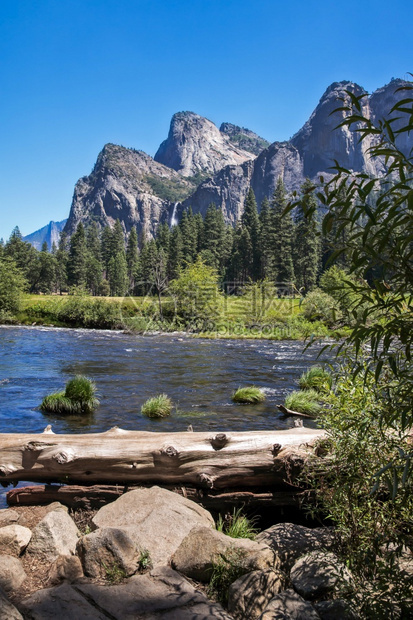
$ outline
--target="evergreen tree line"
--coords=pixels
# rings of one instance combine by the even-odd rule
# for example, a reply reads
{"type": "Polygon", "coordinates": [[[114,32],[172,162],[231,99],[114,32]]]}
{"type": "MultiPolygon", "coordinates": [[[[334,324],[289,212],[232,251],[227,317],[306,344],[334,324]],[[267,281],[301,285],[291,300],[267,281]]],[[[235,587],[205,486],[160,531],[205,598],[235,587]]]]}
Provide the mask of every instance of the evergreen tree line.
{"type": "Polygon", "coordinates": [[[45,242],[40,252],[23,240],[17,227],[6,244],[0,247],[0,255],[12,258],[24,275],[31,293],[60,293],[76,288],[101,296],[122,296],[129,292],[138,295],[150,293],[161,295],[186,265],[193,263],[200,257],[204,263],[215,269],[223,281],[240,282],[267,280],[279,283],[292,283],[299,291],[308,292],[315,287],[331,251],[329,241],[331,235],[321,236],[317,225],[304,216],[309,209],[317,209],[317,199],[311,192],[311,182],[306,180],[301,189],[301,195],[293,214],[285,212],[288,201],[286,189],[280,177],[271,200],[264,199],[259,214],[254,193],[251,187],[247,195],[242,216],[235,228],[225,223],[222,211],[212,203],[207,210],[204,219],[199,213],[194,215],[191,209],[183,212],[179,224],[170,229],[166,222],[159,227],[156,239],[138,241],[136,228],[132,227],[125,247],[124,231],[118,219],[113,228],[107,227],[100,231],[96,222],[85,228],[81,221],[70,239],[62,231],[59,243],[49,253],[45,242]]]}

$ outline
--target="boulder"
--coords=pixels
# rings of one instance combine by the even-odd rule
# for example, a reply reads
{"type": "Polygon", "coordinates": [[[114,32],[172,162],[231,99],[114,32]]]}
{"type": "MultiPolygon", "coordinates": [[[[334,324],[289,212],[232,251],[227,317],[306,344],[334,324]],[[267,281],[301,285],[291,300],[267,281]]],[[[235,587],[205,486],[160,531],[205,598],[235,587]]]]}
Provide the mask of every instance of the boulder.
{"type": "Polygon", "coordinates": [[[67,583],[61,585],[56,587],[39,590],[23,600],[19,605],[24,615],[32,620],[72,620],[76,619],[83,620],[108,620],[108,616],[104,612],[97,609],[90,603],[82,593],[80,593],[67,583]]]}
{"type": "Polygon", "coordinates": [[[246,618],[251,619],[259,618],[262,613],[272,598],[284,588],[286,579],[282,572],[271,570],[257,570],[244,575],[231,584],[228,595],[228,611],[236,618],[242,619],[246,618]]]}
{"type": "Polygon", "coordinates": [[[20,555],[30,542],[32,535],[31,530],[17,524],[13,524],[0,528],[0,553],[20,555]]]}
{"type": "Polygon", "coordinates": [[[86,576],[94,578],[106,578],[108,570],[115,569],[123,573],[125,577],[131,575],[137,571],[140,554],[140,550],[126,531],[121,529],[108,527],[100,529],[90,534],[84,536],[78,541],[76,549],[81,561],[86,576]]]}
{"type": "Polygon", "coordinates": [[[225,612],[219,604],[210,601],[190,584],[180,575],[168,567],[162,567],[148,574],[133,576],[122,584],[110,586],[87,583],[76,584],[75,588],[66,583],[59,586],[38,591],[22,601],[21,606],[23,613],[32,620],[81,620],[132,620],[141,619],[153,620],[157,618],[164,620],[231,620],[230,616],[225,612]]]}
{"type": "Polygon", "coordinates": [[[245,557],[243,561],[247,572],[254,570],[265,570],[274,567],[274,554],[266,545],[248,539],[232,538],[209,527],[196,527],[184,539],[172,557],[171,563],[174,568],[188,577],[204,582],[209,582],[211,575],[215,558],[221,554],[225,554],[229,549],[240,550],[245,557]]]}
{"type": "Polygon", "coordinates": [[[17,590],[26,578],[26,574],[23,568],[22,562],[18,558],[8,555],[0,555],[0,587],[6,591],[17,590]]]}
{"type": "Polygon", "coordinates": [[[334,554],[327,552],[315,551],[300,558],[291,569],[290,578],[294,588],[304,599],[314,599],[326,595],[334,589],[339,579],[350,580],[350,574],[348,570],[338,559],[334,554]]]}
{"type": "Polygon", "coordinates": [[[290,523],[282,523],[273,526],[262,532],[256,537],[256,541],[262,542],[271,547],[280,562],[283,569],[288,570],[299,557],[317,549],[328,549],[333,545],[334,535],[332,528],[308,528],[303,526],[290,523]]]}
{"type": "Polygon", "coordinates": [[[37,554],[42,558],[53,562],[59,555],[71,555],[75,553],[76,546],[80,533],[71,517],[65,512],[60,510],[47,513],[43,519],[34,527],[32,538],[28,547],[27,552],[33,554],[37,554]]]}
{"type": "Polygon", "coordinates": [[[0,509],[0,528],[8,525],[17,524],[19,520],[20,516],[18,512],[9,508],[5,509],[0,509]]]}
{"type": "Polygon", "coordinates": [[[10,602],[5,594],[0,590],[0,620],[23,620],[23,617],[17,609],[10,602]]]}
{"type": "Polygon", "coordinates": [[[359,616],[351,609],[346,601],[339,599],[334,600],[327,600],[313,604],[316,610],[322,620],[358,620],[359,616]]]}
{"type": "Polygon", "coordinates": [[[320,620],[320,617],[314,608],[309,602],[305,600],[292,590],[286,590],[276,595],[269,603],[260,617],[260,620],[320,620]]]}
{"type": "Polygon", "coordinates": [[[155,486],[151,488],[136,489],[125,494],[115,501],[101,508],[93,518],[92,522],[95,528],[112,527],[126,530],[139,548],[149,550],[153,566],[166,565],[183,540],[193,528],[202,526],[214,528],[214,522],[209,512],[197,504],[174,493],[155,486]]]}
{"type": "Polygon", "coordinates": [[[50,585],[57,585],[64,581],[71,583],[81,579],[83,575],[82,565],[80,559],[76,556],[59,555],[53,563],[48,574],[50,585]]]}
{"type": "Polygon", "coordinates": [[[61,510],[67,513],[68,513],[68,507],[64,505],[57,501],[56,501],[44,507],[46,508],[45,509],[46,513],[52,512],[57,510],[61,510]]]}
{"type": "Polygon", "coordinates": [[[205,595],[195,588],[183,577],[168,567],[159,567],[149,574],[133,576],[123,583],[115,586],[97,586],[93,584],[82,584],[77,586],[77,590],[82,593],[99,608],[105,610],[109,617],[119,620],[153,619],[158,618],[165,620],[230,620],[231,616],[226,613],[220,605],[207,599],[205,595]]]}

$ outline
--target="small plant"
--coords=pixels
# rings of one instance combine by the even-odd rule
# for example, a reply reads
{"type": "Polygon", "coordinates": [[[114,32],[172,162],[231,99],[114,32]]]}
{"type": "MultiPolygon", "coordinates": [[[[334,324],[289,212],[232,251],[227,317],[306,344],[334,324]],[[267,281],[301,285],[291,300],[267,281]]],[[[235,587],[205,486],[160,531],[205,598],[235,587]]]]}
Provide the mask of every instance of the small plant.
{"type": "Polygon", "coordinates": [[[233,538],[245,538],[253,540],[255,537],[258,531],[254,526],[257,518],[249,519],[243,514],[241,508],[235,509],[234,507],[233,513],[225,516],[224,518],[220,515],[217,522],[216,529],[233,538]]]}
{"type": "Polygon", "coordinates": [[[96,386],[88,377],[77,375],[66,384],[65,391],[53,393],[44,398],[40,406],[41,410],[48,413],[71,414],[92,413],[99,404],[99,400],[96,397],[96,386]]]}
{"type": "Polygon", "coordinates": [[[138,562],[138,569],[140,572],[144,572],[152,567],[152,560],[150,556],[150,553],[148,549],[142,549],[140,553],[140,554],[138,562]]]}
{"type": "Polygon", "coordinates": [[[242,388],[238,388],[233,394],[232,398],[233,402],[239,403],[256,404],[265,401],[265,395],[259,387],[251,386],[242,388]]]}
{"type": "Polygon", "coordinates": [[[212,564],[212,573],[208,588],[208,595],[213,597],[223,605],[227,605],[228,601],[228,591],[231,584],[248,571],[245,562],[246,552],[239,549],[230,548],[225,553],[221,553],[216,556],[212,564]]]}
{"type": "Polygon", "coordinates": [[[288,409],[309,415],[316,416],[322,411],[322,406],[319,401],[320,399],[320,394],[313,389],[309,389],[304,391],[295,391],[288,395],[285,400],[285,405],[288,409]]]}
{"type": "Polygon", "coordinates": [[[105,563],[102,563],[105,573],[105,577],[108,582],[112,584],[116,584],[122,582],[127,576],[126,572],[121,568],[118,564],[114,563],[108,567],[105,563]]]}
{"type": "Polygon", "coordinates": [[[169,397],[165,394],[161,394],[157,396],[149,399],[145,402],[141,408],[141,413],[146,416],[150,418],[161,418],[169,416],[172,410],[172,403],[169,397]]]}
{"type": "Polygon", "coordinates": [[[330,372],[321,366],[313,366],[301,375],[299,382],[299,386],[301,390],[308,390],[312,389],[321,393],[326,393],[331,391],[333,382],[332,376],[330,372]]]}

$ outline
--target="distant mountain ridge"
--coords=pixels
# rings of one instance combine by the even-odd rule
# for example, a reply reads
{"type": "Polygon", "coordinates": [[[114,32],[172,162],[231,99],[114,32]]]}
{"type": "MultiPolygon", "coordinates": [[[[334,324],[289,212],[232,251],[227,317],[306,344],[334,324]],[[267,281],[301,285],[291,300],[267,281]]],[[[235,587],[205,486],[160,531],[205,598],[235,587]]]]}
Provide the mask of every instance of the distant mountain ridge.
{"type": "Polygon", "coordinates": [[[46,242],[50,252],[54,244],[58,246],[60,236],[60,232],[64,229],[67,219],[65,219],[59,222],[50,221],[47,225],[32,233],[23,237],[23,240],[29,243],[38,250],[41,250],[44,242],[46,242]]]}
{"type": "MultiPolygon", "coordinates": [[[[103,148],[90,175],[79,180],[76,184],[70,213],[65,229],[71,235],[80,221],[87,223],[95,219],[101,226],[112,225],[116,219],[120,219],[126,235],[133,225],[149,236],[154,236],[161,221],[171,223],[172,215],[179,217],[185,207],[204,215],[211,201],[221,208],[227,222],[234,223],[240,218],[248,188],[253,187],[259,206],[264,198],[272,195],[279,177],[283,179],[288,191],[297,190],[307,176],[314,180],[321,174],[328,177],[335,160],[352,171],[379,174],[383,169],[383,162],[370,160],[366,152],[370,141],[359,142],[357,134],[344,127],[336,129],[343,117],[343,111],[332,112],[342,105],[342,99],[348,90],[358,96],[366,93],[362,87],[351,81],[335,82],[328,87],[307,122],[289,141],[269,143],[252,131],[224,122],[219,129],[210,121],[192,112],[179,112],[172,117],[168,137],[160,146],[154,158],[140,151],[109,144],[103,148]]],[[[363,99],[362,112],[374,120],[384,117],[395,103],[406,95],[396,91],[408,82],[396,79],[363,99]]],[[[413,147],[413,137],[403,133],[401,140],[405,148],[413,147]]]]}

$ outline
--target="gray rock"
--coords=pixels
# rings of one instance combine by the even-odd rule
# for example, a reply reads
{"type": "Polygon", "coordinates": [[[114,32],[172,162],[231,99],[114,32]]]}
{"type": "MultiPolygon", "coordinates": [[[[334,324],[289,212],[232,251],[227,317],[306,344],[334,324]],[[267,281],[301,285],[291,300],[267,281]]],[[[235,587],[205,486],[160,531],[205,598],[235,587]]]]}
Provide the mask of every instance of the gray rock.
{"type": "Polygon", "coordinates": [[[25,616],[33,620],[108,620],[108,615],[98,609],[86,599],[84,595],[68,584],[65,583],[59,586],[38,591],[26,598],[21,602],[20,607],[25,616]]]}
{"type": "Polygon", "coordinates": [[[22,553],[29,543],[32,536],[31,530],[17,524],[13,524],[0,528],[0,553],[10,554],[11,553],[19,555],[22,553]]]}
{"type": "Polygon", "coordinates": [[[23,617],[17,609],[10,602],[4,592],[0,591],[0,620],[23,620],[23,617]]]}
{"type": "Polygon", "coordinates": [[[140,554],[140,549],[125,530],[114,528],[106,527],[84,536],[78,541],[76,549],[82,564],[86,576],[94,578],[106,578],[108,570],[116,569],[129,576],[137,571],[140,554]]]}
{"type": "Polygon", "coordinates": [[[32,538],[26,552],[32,554],[36,554],[45,559],[52,561],[56,559],[59,555],[71,555],[75,553],[76,546],[80,533],[71,517],[65,512],[60,510],[47,513],[43,519],[34,527],[32,538]]]}
{"type": "Polygon", "coordinates": [[[127,620],[162,618],[162,620],[192,620],[198,618],[204,620],[230,620],[230,616],[223,610],[221,606],[208,600],[201,592],[196,590],[180,575],[168,567],[161,567],[146,575],[135,575],[122,584],[109,587],[90,584],[82,584],[77,587],[77,591],[83,594],[98,607],[105,610],[109,616],[118,620],[127,620]]]}
{"type": "Polygon", "coordinates": [[[294,565],[291,570],[290,577],[295,590],[305,599],[312,599],[320,597],[332,591],[335,587],[339,579],[350,580],[350,574],[347,568],[339,562],[338,558],[333,553],[321,552],[316,551],[300,558],[294,565]]]}
{"type": "Polygon", "coordinates": [[[52,512],[57,510],[61,510],[64,512],[68,513],[68,507],[64,505],[57,501],[53,502],[45,507],[46,513],[52,512]]]}
{"type": "Polygon", "coordinates": [[[339,599],[334,600],[326,601],[319,602],[314,604],[314,606],[321,619],[322,620],[358,620],[359,616],[351,609],[346,601],[339,599]]]}
{"type": "Polygon", "coordinates": [[[192,112],[178,112],[172,118],[168,138],[160,145],[154,160],[179,172],[186,177],[192,176],[199,172],[211,175],[228,165],[238,165],[254,157],[251,153],[240,148],[234,144],[224,132],[220,132],[214,123],[192,112]]]}
{"type": "Polygon", "coordinates": [[[220,127],[220,132],[228,136],[229,139],[232,143],[246,151],[250,152],[257,156],[266,148],[270,146],[270,142],[259,136],[257,134],[246,128],[237,126],[230,123],[222,123],[220,127]]]}
{"type": "Polygon", "coordinates": [[[20,516],[18,512],[15,511],[10,508],[6,508],[8,509],[0,509],[0,528],[8,525],[17,524],[19,520],[20,516]]]}
{"type": "Polygon", "coordinates": [[[69,556],[61,555],[53,562],[48,575],[50,585],[57,585],[64,581],[71,583],[83,578],[83,571],[80,559],[76,556],[69,556]]]}
{"type": "Polygon", "coordinates": [[[23,568],[22,562],[18,558],[8,555],[0,555],[0,587],[6,591],[17,590],[26,578],[26,574],[23,568]]]}
{"type": "Polygon", "coordinates": [[[259,620],[320,620],[320,617],[314,608],[309,602],[305,600],[292,590],[286,590],[278,594],[271,600],[261,616],[259,620]]]}
{"type": "Polygon", "coordinates": [[[234,539],[209,527],[200,527],[192,530],[184,539],[172,557],[171,563],[174,568],[188,577],[204,582],[208,582],[212,572],[214,559],[221,554],[225,554],[229,549],[241,551],[244,556],[243,563],[247,571],[256,570],[263,570],[274,567],[274,554],[265,544],[246,539],[234,539]]]}
{"type": "Polygon", "coordinates": [[[214,527],[214,522],[209,512],[198,505],[174,493],[158,487],[153,487],[148,489],[144,488],[128,492],[115,501],[101,508],[93,518],[92,523],[96,528],[113,527],[126,530],[139,548],[148,550],[154,567],[160,565],[167,564],[183,540],[193,528],[201,526],[214,527]]]}
{"type": "Polygon", "coordinates": [[[255,539],[266,544],[274,551],[284,569],[289,569],[299,557],[308,553],[314,550],[329,549],[333,543],[334,537],[332,528],[308,528],[303,526],[290,523],[282,523],[273,526],[262,532],[255,539]]]}
{"type": "Polygon", "coordinates": [[[250,619],[259,618],[273,597],[281,591],[285,586],[286,579],[283,573],[278,571],[268,570],[267,571],[257,570],[244,575],[235,581],[229,588],[228,605],[228,611],[236,618],[246,618],[250,619]]]}

